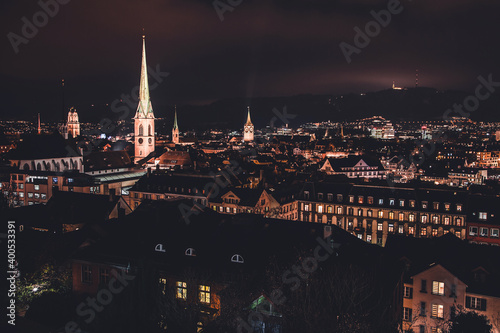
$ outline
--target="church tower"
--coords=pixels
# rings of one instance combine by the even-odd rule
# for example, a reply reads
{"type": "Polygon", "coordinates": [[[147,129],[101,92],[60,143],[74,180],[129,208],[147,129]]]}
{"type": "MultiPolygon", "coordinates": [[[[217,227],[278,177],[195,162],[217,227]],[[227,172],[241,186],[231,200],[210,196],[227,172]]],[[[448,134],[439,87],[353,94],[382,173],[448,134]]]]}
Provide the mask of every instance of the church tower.
{"type": "Polygon", "coordinates": [[[244,134],[243,141],[245,142],[249,142],[254,141],[254,126],[251,121],[250,114],[250,107],[247,108],[248,112],[247,117],[247,121],[244,126],[244,134]]]}
{"type": "Polygon", "coordinates": [[[68,113],[68,115],[66,127],[66,138],[70,138],[71,137],[75,138],[80,135],[80,126],[78,114],[75,108],[71,107],[68,113]]]}
{"type": "Polygon", "coordinates": [[[177,120],[177,111],[175,106],[174,119],[174,123],[172,131],[172,142],[176,144],[179,144],[179,130],[177,120]]]}
{"type": "Polygon", "coordinates": [[[155,131],[154,116],[152,106],[150,99],[148,82],[147,69],[145,45],[145,37],[143,34],[143,42],[142,57],[141,72],[139,92],[139,100],[137,110],[134,119],[135,147],[135,162],[136,162],[146,157],[155,150],[155,131]]]}

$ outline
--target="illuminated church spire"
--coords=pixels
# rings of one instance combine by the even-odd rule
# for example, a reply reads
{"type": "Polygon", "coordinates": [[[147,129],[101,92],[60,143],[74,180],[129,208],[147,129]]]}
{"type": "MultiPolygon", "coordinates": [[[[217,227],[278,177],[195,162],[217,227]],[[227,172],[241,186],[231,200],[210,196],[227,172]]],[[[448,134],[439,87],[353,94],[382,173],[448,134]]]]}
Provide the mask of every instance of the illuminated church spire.
{"type": "Polygon", "coordinates": [[[179,129],[177,121],[177,110],[175,105],[174,118],[174,123],[172,131],[172,142],[176,144],[179,144],[179,129]]]}
{"type": "Polygon", "coordinates": [[[142,52],[141,71],[139,91],[139,100],[136,114],[134,118],[135,148],[135,160],[136,162],[143,159],[155,150],[155,131],[154,116],[152,106],[150,99],[149,91],[145,44],[145,35],[143,35],[142,52]]]}
{"type": "Polygon", "coordinates": [[[244,132],[243,141],[248,142],[250,142],[254,140],[254,126],[251,121],[250,114],[250,108],[248,105],[247,110],[247,120],[244,126],[244,132]]]}

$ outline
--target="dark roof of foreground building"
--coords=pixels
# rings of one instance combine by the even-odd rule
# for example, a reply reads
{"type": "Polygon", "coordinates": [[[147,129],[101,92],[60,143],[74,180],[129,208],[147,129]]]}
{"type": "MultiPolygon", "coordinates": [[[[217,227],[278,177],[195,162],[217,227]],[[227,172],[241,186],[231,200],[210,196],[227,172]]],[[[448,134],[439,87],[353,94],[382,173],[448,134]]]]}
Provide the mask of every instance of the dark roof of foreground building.
{"type": "Polygon", "coordinates": [[[57,132],[49,135],[28,135],[24,137],[19,142],[17,148],[8,152],[6,156],[8,159],[15,160],[21,160],[46,159],[53,158],[76,157],[80,155],[77,149],[66,140],[57,132]]]}
{"type": "Polygon", "coordinates": [[[128,168],[133,166],[133,164],[128,153],[124,150],[118,151],[93,152],[88,155],[84,157],[84,168],[85,172],[100,170],[102,170],[128,168]]]}

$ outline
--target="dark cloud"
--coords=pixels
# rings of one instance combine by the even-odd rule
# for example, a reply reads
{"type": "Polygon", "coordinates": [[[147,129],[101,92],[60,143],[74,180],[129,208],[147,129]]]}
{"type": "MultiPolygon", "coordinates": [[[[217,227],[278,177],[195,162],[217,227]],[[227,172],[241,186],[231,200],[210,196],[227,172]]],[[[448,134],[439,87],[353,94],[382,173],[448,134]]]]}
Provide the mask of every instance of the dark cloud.
{"type": "Polygon", "coordinates": [[[23,16],[31,19],[41,8],[36,2],[7,0],[1,3],[0,28],[3,34],[1,75],[2,113],[3,117],[29,116],[39,111],[54,117],[60,116],[60,78],[66,78],[66,103],[86,110],[90,105],[109,103],[124,93],[128,93],[138,83],[142,27],[147,33],[148,64],[157,65],[172,74],[152,94],[158,107],[186,103],[202,103],[222,98],[285,95],[304,93],[341,93],[383,89],[389,87],[394,79],[401,86],[413,86],[415,69],[419,68],[421,85],[445,89],[473,90],[478,75],[492,73],[500,78],[499,64],[500,52],[496,38],[500,30],[498,23],[500,3],[486,0],[405,0],[401,2],[402,12],[393,16],[389,25],[380,32],[360,54],[354,54],[348,65],[339,47],[339,42],[353,43],[355,25],[363,28],[372,18],[369,11],[385,9],[389,1],[349,0],[244,0],[231,12],[225,12],[221,22],[210,0],[145,0],[69,1],[28,43],[19,46],[19,53],[15,54],[7,37],[8,32],[20,34],[23,16]]]}

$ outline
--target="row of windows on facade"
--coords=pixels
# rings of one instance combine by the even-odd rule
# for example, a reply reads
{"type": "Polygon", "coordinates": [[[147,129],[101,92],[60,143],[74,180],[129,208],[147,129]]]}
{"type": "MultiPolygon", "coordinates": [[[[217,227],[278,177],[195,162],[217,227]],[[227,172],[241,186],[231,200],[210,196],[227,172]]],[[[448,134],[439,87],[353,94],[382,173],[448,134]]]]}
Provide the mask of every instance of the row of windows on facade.
{"type": "MultiPolygon", "coordinates": [[[[334,214],[334,210],[337,215],[343,215],[345,210],[343,206],[327,206],[319,204],[316,204],[316,213],[327,213],[334,214]]],[[[447,225],[452,225],[462,226],[462,218],[458,217],[455,217],[454,222],[451,216],[443,216],[442,219],[442,224],[447,225]]],[[[408,213],[399,212],[397,216],[398,216],[398,221],[416,222],[416,214],[412,213],[406,214],[408,213]]],[[[441,220],[441,215],[431,215],[432,223],[436,224],[440,224],[441,220]]],[[[420,223],[429,223],[429,214],[421,214],[420,219],[420,223]]],[[[391,211],[387,213],[387,218],[392,220],[396,220],[396,213],[391,211]]],[[[307,212],[312,210],[312,204],[303,204],[303,210],[307,212]]],[[[354,208],[347,208],[347,215],[355,216],[355,212],[354,208]]],[[[385,218],[385,214],[383,210],[379,210],[377,213],[377,218],[385,218]]],[[[356,212],[356,216],[363,216],[365,210],[359,208],[356,212]]],[[[370,209],[366,210],[366,217],[373,217],[373,210],[370,209]]]]}
{"type": "MultiPolygon", "coordinates": [[[[349,203],[365,204],[365,196],[357,196],[357,201],[354,195],[348,195],[349,203]]],[[[405,207],[406,199],[399,199],[389,198],[388,202],[390,206],[396,206],[396,202],[399,202],[399,207],[405,207]]],[[[368,204],[374,204],[375,200],[373,196],[368,196],[366,202],[368,204]]],[[[430,206],[428,201],[422,201],[420,206],[424,209],[426,209],[430,206]]],[[[408,200],[409,207],[414,208],[416,207],[416,200],[408,200]]],[[[440,202],[433,202],[432,205],[433,209],[438,210],[440,206],[440,202]]],[[[445,211],[450,211],[451,207],[451,203],[444,203],[444,207],[445,211]]],[[[308,201],[310,198],[310,191],[304,191],[304,198],[308,201]]],[[[457,212],[462,212],[462,204],[458,203],[455,207],[457,212]]],[[[323,193],[317,193],[317,199],[321,201],[325,198],[323,193]]],[[[327,193],[327,201],[333,201],[333,193],[327,193]]],[[[343,201],[343,194],[337,194],[337,199],[338,203],[343,201]]],[[[384,199],[379,197],[378,202],[379,205],[384,205],[384,199]]]]}
{"type": "MultiPolygon", "coordinates": [[[[198,299],[200,303],[209,304],[211,303],[211,290],[210,286],[204,285],[198,285],[197,291],[198,293],[198,299]]],[[[187,282],[181,281],[176,281],[176,298],[182,300],[187,300],[188,292],[188,286],[187,282]]],[[[165,292],[166,288],[166,284],[167,282],[165,278],[160,278],[160,283],[164,292],[165,292]]]]}
{"type": "MultiPolygon", "coordinates": [[[[487,299],[483,298],[471,296],[466,296],[466,302],[465,307],[469,309],[480,311],[487,311],[487,299]]],[[[431,318],[444,319],[444,305],[437,303],[431,303],[431,318]]],[[[411,308],[404,307],[403,319],[406,321],[413,321],[412,315],[413,309],[411,308]]],[[[422,301],[419,305],[419,316],[424,317],[427,315],[427,303],[422,301]]],[[[452,312],[454,307],[450,307],[450,315],[452,312]]]]}
{"type": "Polygon", "coordinates": [[[469,227],[469,235],[471,236],[475,236],[488,237],[499,238],[499,228],[495,228],[479,227],[478,227],[473,226],[469,227]]]}
{"type": "Polygon", "coordinates": [[[79,163],[78,161],[74,161],[70,159],[69,163],[63,160],[62,159],[61,163],[58,162],[52,161],[52,165],[49,161],[49,163],[44,162],[35,164],[33,161],[31,164],[31,169],[29,165],[30,164],[26,163],[23,165],[23,170],[28,171],[28,170],[47,171],[51,171],[52,169],[55,171],[61,171],[61,164],[63,165],[63,170],[78,170],[79,168],[79,163]]]}
{"type": "MultiPolygon", "coordinates": [[[[198,194],[200,193],[205,194],[206,190],[201,191],[195,188],[194,189],[188,188],[186,189],[182,187],[174,187],[168,186],[166,192],[184,193],[191,194],[191,193],[198,194]]],[[[134,198],[146,198],[144,197],[152,194],[133,192],[134,198]]],[[[157,186],[157,190],[160,191],[162,190],[162,186],[157,186]]]]}

